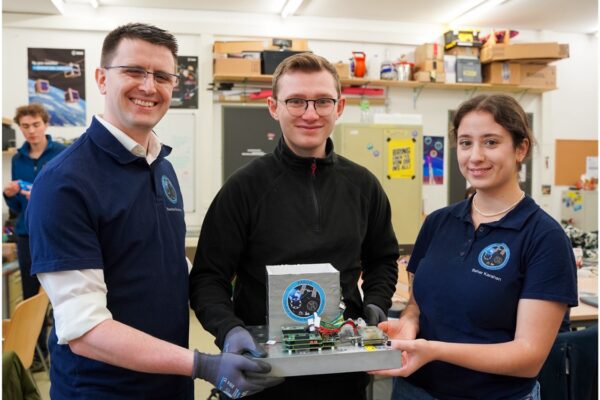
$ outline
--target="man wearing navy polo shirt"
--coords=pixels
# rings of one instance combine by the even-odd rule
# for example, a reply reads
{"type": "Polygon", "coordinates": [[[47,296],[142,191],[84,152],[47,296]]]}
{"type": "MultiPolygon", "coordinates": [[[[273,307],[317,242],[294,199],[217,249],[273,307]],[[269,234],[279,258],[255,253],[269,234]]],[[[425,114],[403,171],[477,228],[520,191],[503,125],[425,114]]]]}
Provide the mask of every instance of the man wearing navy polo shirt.
{"type": "MultiPolygon", "coordinates": [[[[46,166],[36,181],[27,214],[33,263],[32,269],[45,289],[54,307],[55,325],[50,337],[51,365],[51,398],[59,399],[193,399],[192,377],[208,380],[235,398],[254,393],[277,382],[266,378],[246,378],[244,371],[266,372],[271,368],[265,363],[234,354],[208,355],[187,349],[189,317],[188,300],[188,267],[184,251],[185,224],[181,191],[172,165],[165,158],[172,150],[161,143],[152,130],[169,108],[173,88],[178,82],[176,72],[177,42],[170,33],[150,25],[129,23],[114,30],[104,39],[100,66],[95,76],[101,94],[105,96],[105,113],[94,117],[90,126],[77,142],[46,166]]],[[[259,356],[261,352],[250,342],[247,350],[259,356]]]]}

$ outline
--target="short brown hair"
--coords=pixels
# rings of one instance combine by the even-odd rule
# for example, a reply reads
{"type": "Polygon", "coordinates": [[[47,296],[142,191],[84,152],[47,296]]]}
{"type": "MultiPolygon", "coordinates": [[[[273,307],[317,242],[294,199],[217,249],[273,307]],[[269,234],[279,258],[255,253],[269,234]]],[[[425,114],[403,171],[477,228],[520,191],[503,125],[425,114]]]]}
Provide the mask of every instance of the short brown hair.
{"type": "Polygon", "coordinates": [[[163,46],[169,49],[172,54],[177,66],[177,58],[178,46],[176,38],[170,33],[164,30],[152,25],[140,23],[131,23],[118,27],[109,33],[104,40],[101,55],[101,66],[104,67],[108,66],[114,57],[115,52],[122,39],[139,39],[155,45],[163,46]]]}
{"type": "Polygon", "coordinates": [[[328,72],[333,76],[338,97],[341,95],[341,85],[339,76],[336,69],[329,61],[322,57],[309,52],[305,52],[291,56],[283,60],[278,66],[273,74],[272,85],[273,98],[277,98],[278,83],[281,76],[287,73],[296,71],[307,72],[319,72],[324,70],[328,72]]]}
{"type": "Polygon", "coordinates": [[[512,135],[513,145],[515,149],[526,140],[529,144],[525,159],[530,155],[533,144],[533,139],[527,115],[519,103],[513,97],[502,94],[495,94],[493,95],[480,95],[472,98],[466,101],[461,104],[453,119],[453,128],[451,134],[454,144],[457,142],[458,128],[462,120],[468,113],[479,111],[487,112],[492,115],[496,123],[500,125],[512,135]]]}
{"type": "Polygon", "coordinates": [[[50,116],[46,109],[40,104],[36,103],[31,103],[31,104],[18,107],[16,110],[15,115],[13,119],[16,124],[20,126],[20,119],[25,116],[30,116],[34,117],[39,116],[46,125],[50,121],[50,116]]]}

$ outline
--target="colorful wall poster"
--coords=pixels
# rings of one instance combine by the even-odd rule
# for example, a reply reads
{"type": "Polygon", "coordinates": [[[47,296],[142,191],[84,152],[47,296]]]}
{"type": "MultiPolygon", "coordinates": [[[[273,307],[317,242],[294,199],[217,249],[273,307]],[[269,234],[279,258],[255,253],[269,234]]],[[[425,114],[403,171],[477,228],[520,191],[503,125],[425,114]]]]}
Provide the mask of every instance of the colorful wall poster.
{"type": "Polygon", "coordinates": [[[28,48],[28,95],[30,103],[40,103],[45,107],[51,116],[50,121],[50,126],[84,126],[86,122],[85,79],[85,51],[81,49],[66,49],[28,48]]]}
{"type": "Polygon", "coordinates": [[[440,136],[424,136],[423,141],[423,183],[433,185],[443,185],[444,167],[444,137],[440,136]]]}
{"type": "Polygon", "coordinates": [[[177,73],[179,76],[179,84],[174,87],[170,108],[185,109],[194,109],[198,108],[198,57],[192,56],[178,56],[178,64],[177,73]]]}
{"type": "Polygon", "coordinates": [[[387,142],[388,146],[388,177],[391,179],[413,179],[415,176],[415,139],[399,139],[397,140],[390,140],[387,142]]]}

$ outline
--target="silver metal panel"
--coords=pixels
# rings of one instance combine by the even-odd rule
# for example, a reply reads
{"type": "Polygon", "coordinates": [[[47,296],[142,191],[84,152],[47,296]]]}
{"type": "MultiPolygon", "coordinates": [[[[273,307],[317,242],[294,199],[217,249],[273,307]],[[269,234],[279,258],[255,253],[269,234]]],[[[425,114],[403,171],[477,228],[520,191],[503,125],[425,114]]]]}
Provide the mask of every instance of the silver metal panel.
{"type": "Polygon", "coordinates": [[[279,341],[281,334],[281,327],[288,325],[306,325],[304,320],[315,312],[325,320],[334,320],[340,312],[339,305],[341,300],[339,273],[330,263],[317,264],[281,265],[267,266],[268,298],[268,311],[269,337],[279,341]]]}

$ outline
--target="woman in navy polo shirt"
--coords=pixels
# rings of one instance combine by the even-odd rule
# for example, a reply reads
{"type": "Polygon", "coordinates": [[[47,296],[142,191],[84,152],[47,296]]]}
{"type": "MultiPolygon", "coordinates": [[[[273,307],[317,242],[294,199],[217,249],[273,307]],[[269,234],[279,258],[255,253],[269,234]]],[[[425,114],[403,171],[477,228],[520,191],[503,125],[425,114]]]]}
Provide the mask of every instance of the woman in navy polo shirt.
{"type": "Polygon", "coordinates": [[[404,377],[395,380],[393,400],[414,399],[539,399],[539,387],[536,377],[550,350],[568,307],[577,305],[576,267],[570,243],[560,225],[520,189],[518,179],[519,166],[530,153],[532,138],[526,114],[516,100],[506,95],[482,95],[463,102],[453,121],[453,138],[457,146],[457,157],[461,173],[477,191],[474,196],[435,212],[428,216],[418,236],[407,270],[414,276],[413,293],[400,320],[381,323],[380,327],[393,339],[392,346],[403,350],[403,368],[375,373],[404,377]]]}

